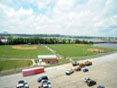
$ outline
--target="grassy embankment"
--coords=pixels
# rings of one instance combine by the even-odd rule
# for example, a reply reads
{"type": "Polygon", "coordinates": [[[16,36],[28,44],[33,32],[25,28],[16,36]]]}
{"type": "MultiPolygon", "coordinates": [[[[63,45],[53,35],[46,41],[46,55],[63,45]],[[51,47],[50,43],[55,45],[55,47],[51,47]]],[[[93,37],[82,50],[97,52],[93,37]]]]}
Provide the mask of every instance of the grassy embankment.
{"type": "Polygon", "coordinates": [[[19,68],[19,67],[23,68],[21,67],[27,67],[31,65],[32,65],[32,61],[30,60],[1,60],[0,63],[0,69],[2,70],[15,69],[19,68]]]}

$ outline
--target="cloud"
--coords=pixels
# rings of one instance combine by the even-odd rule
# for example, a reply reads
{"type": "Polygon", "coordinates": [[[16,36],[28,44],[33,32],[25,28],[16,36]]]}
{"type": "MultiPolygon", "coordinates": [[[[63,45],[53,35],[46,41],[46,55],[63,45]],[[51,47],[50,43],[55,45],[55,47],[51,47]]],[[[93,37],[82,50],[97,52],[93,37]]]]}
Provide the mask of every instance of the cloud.
{"type": "MultiPolygon", "coordinates": [[[[46,34],[59,34],[74,35],[93,36],[117,36],[116,34],[117,26],[117,11],[116,0],[27,0],[27,4],[25,1],[21,0],[22,1],[15,1],[19,4],[17,5],[13,5],[11,8],[8,3],[4,2],[0,2],[0,18],[2,18],[2,20],[0,20],[0,25],[1,29],[0,32],[7,31],[10,33],[27,33],[46,34]]],[[[12,0],[9,1],[10,5],[16,3],[12,0]]]]}

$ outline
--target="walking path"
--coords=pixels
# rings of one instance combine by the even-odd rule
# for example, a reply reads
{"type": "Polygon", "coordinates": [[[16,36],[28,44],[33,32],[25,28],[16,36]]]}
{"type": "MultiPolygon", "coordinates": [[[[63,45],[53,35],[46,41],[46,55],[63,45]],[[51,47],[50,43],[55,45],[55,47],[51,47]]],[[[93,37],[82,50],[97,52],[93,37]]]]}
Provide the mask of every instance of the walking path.
{"type": "Polygon", "coordinates": [[[36,60],[32,59],[32,63],[34,64],[31,65],[36,65],[35,61],[36,60]]]}
{"type": "Polygon", "coordinates": [[[56,51],[45,45],[43,46],[51,52],[55,54],[56,54],[56,51]]]}

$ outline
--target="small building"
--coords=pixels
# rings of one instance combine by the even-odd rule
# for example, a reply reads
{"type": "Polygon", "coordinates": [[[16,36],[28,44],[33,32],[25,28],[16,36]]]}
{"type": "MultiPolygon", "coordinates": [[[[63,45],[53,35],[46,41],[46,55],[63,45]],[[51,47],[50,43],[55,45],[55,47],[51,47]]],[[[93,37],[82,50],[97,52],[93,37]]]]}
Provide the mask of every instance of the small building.
{"type": "Polygon", "coordinates": [[[0,40],[3,42],[7,42],[7,38],[4,36],[0,36],[0,40]]]}
{"type": "Polygon", "coordinates": [[[38,60],[41,65],[41,63],[50,64],[57,63],[58,61],[57,60],[57,56],[55,55],[38,55],[38,60]]]}

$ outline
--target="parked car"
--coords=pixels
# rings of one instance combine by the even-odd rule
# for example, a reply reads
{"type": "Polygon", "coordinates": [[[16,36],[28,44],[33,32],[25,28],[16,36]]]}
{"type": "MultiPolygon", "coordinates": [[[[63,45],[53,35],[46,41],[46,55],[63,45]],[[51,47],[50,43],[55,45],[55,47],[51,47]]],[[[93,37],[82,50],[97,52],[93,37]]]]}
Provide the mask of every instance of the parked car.
{"type": "Polygon", "coordinates": [[[42,88],[52,88],[51,84],[49,80],[45,80],[47,81],[43,81],[43,83],[41,85],[42,88]]]}
{"type": "Polygon", "coordinates": [[[43,80],[48,80],[48,77],[46,76],[40,76],[42,77],[38,78],[37,82],[39,82],[39,83],[43,80]]]}
{"type": "Polygon", "coordinates": [[[91,80],[91,79],[87,77],[85,78],[84,79],[85,84],[86,83],[90,80],[91,80]]]}
{"type": "Polygon", "coordinates": [[[95,85],[97,83],[95,81],[90,79],[91,78],[86,77],[88,78],[84,78],[84,81],[89,87],[95,85]]]}
{"type": "Polygon", "coordinates": [[[41,85],[39,88],[52,88],[50,81],[49,81],[47,76],[42,76],[36,81],[42,84],[41,85]]]}
{"type": "Polygon", "coordinates": [[[17,86],[17,88],[29,88],[29,86],[27,82],[23,80],[19,80],[17,86]]]}
{"type": "Polygon", "coordinates": [[[81,71],[81,67],[79,66],[75,68],[74,67],[74,71],[81,71]]]}
{"type": "Polygon", "coordinates": [[[86,67],[85,69],[84,67],[83,72],[85,72],[89,71],[86,67]]]}
{"type": "Polygon", "coordinates": [[[96,88],[103,88],[105,87],[100,85],[96,88]]]}
{"type": "Polygon", "coordinates": [[[68,75],[72,74],[74,71],[73,69],[69,69],[65,71],[65,74],[68,75]]]}
{"type": "Polygon", "coordinates": [[[72,65],[75,66],[79,65],[79,63],[77,62],[72,62],[72,65]]]}

